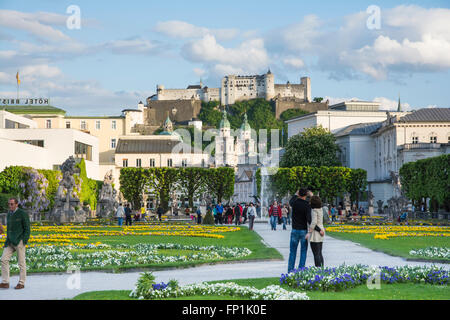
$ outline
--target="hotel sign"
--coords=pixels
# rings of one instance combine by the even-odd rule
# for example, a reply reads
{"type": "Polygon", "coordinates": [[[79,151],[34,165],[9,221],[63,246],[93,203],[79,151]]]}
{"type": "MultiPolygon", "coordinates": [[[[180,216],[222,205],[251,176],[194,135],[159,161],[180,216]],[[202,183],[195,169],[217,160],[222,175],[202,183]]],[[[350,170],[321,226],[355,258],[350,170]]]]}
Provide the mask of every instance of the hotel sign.
{"type": "Polygon", "coordinates": [[[49,103],[49,99],[47,98],[36,98],[16,99],[7,99],[0,98],[0,103],[3,105],[48,105],[49,103]]]}

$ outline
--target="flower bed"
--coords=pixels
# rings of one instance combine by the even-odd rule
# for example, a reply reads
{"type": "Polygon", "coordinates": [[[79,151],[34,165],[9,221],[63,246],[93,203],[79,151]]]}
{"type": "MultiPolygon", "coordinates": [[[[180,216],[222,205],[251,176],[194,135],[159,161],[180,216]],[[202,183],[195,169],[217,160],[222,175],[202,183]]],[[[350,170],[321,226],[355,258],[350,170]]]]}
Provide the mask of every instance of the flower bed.
{"type": "Polygon", "coordinates": [[[159,299],[192,296],[229,296],[246,298],[252,300],[309,300],[308,296],[304,293],[288,291],[277,285],[272,285],[262,289],[257,289],[253,287],[238,285],[232,282],[209,284],[204,282],[199,284],[192,284],[179,287],[177,282],[173,280],[167,284],[163,283],[155,284],[151,281],[155,278],[148,274],[142,274],[134,290],[129,294],[132,298],[154,300],[159,299]]]}
{"type": "MultiPolygon", "coordinates": [[[[106,226],[76,226],[72,225],[54,226],[32,226],[31,229],[32,234],[29,240],[29,247],[47,243],[64,244],[72,244],[72,240],[89,240],[91,237],[106,236],[175,236],[196,237],[222,239],[225,237],[221,233],[240,231],[240,227],[222,226],[218,226],[188,225],[184,224],[176,225],[167,225],[155,224],[153,225],[125,226],[124,227],[114,226],[104,227],[106,226]],[[44,232],[47,234],[35,234],[44,232]]],[[[0,240],[6,238],[6,234],[0,235],[0,240]]]]}
{"type": "Polygon", "coordinates": [[[423,249],[411,250],[409,253],[410,255],[423,257],[426,258],[437,258],[450,259],[450,248],[440,247],[430,247],[423,249]]]}
{"type": "Polygon", "coordinates": [[[346,265],[342,265],[336,268],[325,268],[313,267],[297,269],[287,274],[282,274],[280,280],[280,284],[285,284],[291,287],[306,290],[338,291],[350,288],[366,283],[369,278],[374,276],[379,273],[381,283],[403,283],[407,282],[420,283],[426,283],[444,285],[448,285],[449,281],[449,272],[435,266],[406,266],[391,268],[387,267],[373,268],[363,265],[356,265],[350,266],[346,265]]]}
{"type": "Polygon", "coordinates": [[[343,225],[337,226],[330,226],[326,228],[327,232],[345,233],[366,234],[374,234],[374,239],[380,239],[387,240],[391,238],[398,237],[450,237],[450,227],[440,226],[365,226],[343,225]]]}
{"type": "MultiPolygon", "coordinates": [[[[229,258],[235,258],[244,257],[250,255],[251,251],[247,248],[211,246],[181,245],[179,244],[140,244],[134,245],[122,244],[114,245],[98,244],[87,245],[70,245],[65,247],[51,246],[44,246],[31,248],[27,249],[26,261],[28,270],[33,271],[38,270],[42,271],[51,270],[65,271],[70,267],[87,269],[95,267],[114,267],[128,265],[133,265],[160,264],[172,262],[182,262],[208,260],[223,260],[229,258]],[[192,251],[192,253],[182,255],[166,255],[156,252],[161,249],[184,250],[192,251]]],[[[13,256],[11,260],[11,271],[18,271],[17,257],[13,256]]]]}

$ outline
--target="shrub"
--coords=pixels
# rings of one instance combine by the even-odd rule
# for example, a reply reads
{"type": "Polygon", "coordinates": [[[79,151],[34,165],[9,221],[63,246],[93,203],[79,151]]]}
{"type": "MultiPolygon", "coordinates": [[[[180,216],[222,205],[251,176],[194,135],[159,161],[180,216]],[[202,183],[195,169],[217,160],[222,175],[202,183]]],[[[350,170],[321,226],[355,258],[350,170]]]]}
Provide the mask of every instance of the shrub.
{"type": "Polygon", "coordinates": [[[216,224],[214,222],[214,218],[212,213],[209,209],[203,219],[202,224],[207,225],[212,225],[216,224]]]}

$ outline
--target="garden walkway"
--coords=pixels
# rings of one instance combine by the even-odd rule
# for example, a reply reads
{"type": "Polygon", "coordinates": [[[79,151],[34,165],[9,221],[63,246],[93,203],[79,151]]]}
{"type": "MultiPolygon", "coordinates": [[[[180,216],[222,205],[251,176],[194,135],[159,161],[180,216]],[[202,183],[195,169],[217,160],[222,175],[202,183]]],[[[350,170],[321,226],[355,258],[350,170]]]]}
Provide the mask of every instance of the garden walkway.
{"type": "MultiPolygon", "coordinates": [[[[19,300],[58,299],[71,298],[83,292],[106,290],[132,290],[141,272],[128,272],[117,274],[102,272],[80,272],[79,277],[79,288],[77,288],[76,276],[69,274],[28,274],[25,290],[16,290],[12,288],[18,282],[18,276],[11,276],[11,289],[0,289],[0,300],[14,299],[19,300]]],[[[271,231],[269,225],[264,223],[255,223],[255,229],[267,245],[275,248],[283,255],[284,261],[242,262],[200,266],[195,268],[166,270],[154,272],[157,282],[166,282],[172,279],[178,280],[180,284],[186,284],[205,281],[246,278],[273,277],[278,277],[283,273],[287,273],[287,262],[289,254],[289,245],[290,225],[286,231],[279,228],[275,231],[271,231]]],[[[362,264],[378,266],[419,265],[432,264],[423,262],[413,262],[397,257],[393,257],[380,252],[376,252],[349,241],[339,240],[326,236],[324,245],[323,254],[326,266],[338,266],[342,264],[362,264]]],[[[306,265],[310,266],[314,265],[312,253],[309,249],[306,265]]],[[[441,264],[444,268],[449,269],[449,264],[441,264]]],[[[299,258],[297,254],[297,264],[299,258]]]]}

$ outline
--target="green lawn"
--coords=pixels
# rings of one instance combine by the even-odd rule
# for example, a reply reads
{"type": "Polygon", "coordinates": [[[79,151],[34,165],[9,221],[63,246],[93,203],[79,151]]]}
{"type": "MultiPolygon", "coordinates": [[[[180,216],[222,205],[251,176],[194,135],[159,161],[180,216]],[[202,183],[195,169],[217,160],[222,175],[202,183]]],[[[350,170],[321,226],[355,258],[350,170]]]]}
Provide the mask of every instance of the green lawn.
{"type": "MultiPolygon", "coordinates": [[[[100,242],[106,244],[127,244],[131,245],[141,243],[153,244],[164,243],[175,243],[185,245],[190,245],[207,246],[214,245],[228,247],[245,247],[251,250],[251,254],[245,257],[237,258],[229,258],[218,262],[210,260],[206,261],[202,260],[186,262],[169,262],[162,264],[132,265],[125,265],[118,267],[91,267],[87,269],[83,268],[83,270],[111,270],[118,272],[129,269],[148,270],[158,270],[166,268],[181,267],[190,267],[205,263],[219,263],[223,261],[250,260],[282,259],[282,256],[276,249],[267,247],[262,243],[262,239],[256,232],[248,230],[248,227],[241,227],[239,231],[218,233],[225,237],[221,239],[197,237],[181,236],[134,235],[126,236],[90,236],[89,240],[77,239],[73,240],[74,243],[91,243],[100,242]]],[[[170,255],[180,255],[188,253],[184,250],[160,250],[160,253],[170,255]]],[[[43,272],[55,272],[59,270],[27,270],[28,273],[43,272]]],[[[101,230],[118,230],[118,228],[105,227],[101,230]]],[[[34,232],[31,234],[49,234],[50,232],[46,233],[42,232],[34,232]]],[[[0,247],[0,256],[3,251],[3,246],[0,247]]],[[[18,272],[12,272],[13,274],[18,272]]]]}
{"type": "Polygon", "coordinates": [[[374,239],[374,234],[359,234],[351,233],[331,232],[327,232],[327,235],[336,238],[336,239],[347,240],[361,244],[361,245],[370,249],[383,252],[395,256],[416,260],[427,260],[439,262],[442,261],[450,261],[449,259],[435,258],[426,258],[415,256],[409,254],[410,250],[416,249],[420,249],[433,246],[436,247],[450,247],[450,239],[447,237],[398,237],[387,240],[379,239],[374,239]]]}
{"type": "MultiPolygon", "coordinates": [[[[338,292],[307,291],[306,293],[311,300],[450,300],[450,288],[447,286],[437,286],[426,284],[408,284],[382,284],[379,290],[374,289],[370,290],[364,285],[338,292]]],[[[135,300],[129,297],[130,291],[116,291],[99,291],[83,293],[75,297],[74,300],[135,300]]],[[[253,286],[259,289],[265,288],[270,285],[279,284],[279,278],[261,278],[257,279],[244,279],[224,281],[215,281],[209,283],[226,282],[231,281],[244,286],[253,286]]],[[[170,300],[245,300],[241,298],[229,296],[191,296],[175,299],[167,299],[170,300]]],[[[285,285],[282,287],[288,290],[294,290],[285,285]]]]}

